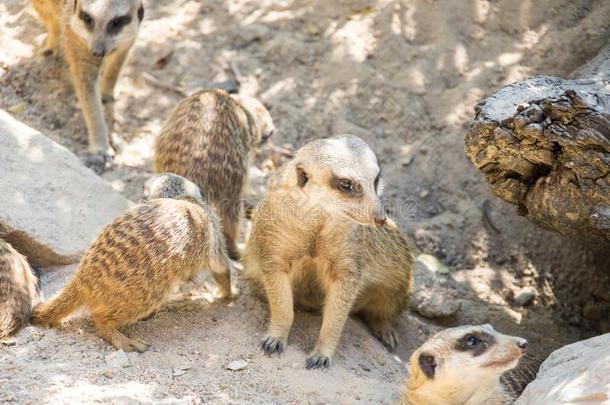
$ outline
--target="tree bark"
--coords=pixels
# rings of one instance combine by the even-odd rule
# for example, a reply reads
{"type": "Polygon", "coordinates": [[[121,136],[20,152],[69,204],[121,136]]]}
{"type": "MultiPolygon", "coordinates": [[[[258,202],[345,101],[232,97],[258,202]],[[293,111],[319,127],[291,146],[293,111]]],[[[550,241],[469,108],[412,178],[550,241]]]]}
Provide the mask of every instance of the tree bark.
{"type": "Polygon", "coordinates": [[[610,240],[610,45],[596,57],[577,71],[573,80],[565,80],[557,77],[537,76],[508,85],[475,106],[476,115],[466,134],[466,153],[475,166],[483,173],[493,192],[505,201],[517,205],[519,213],[542,227],[573,236],[610,240]]]}

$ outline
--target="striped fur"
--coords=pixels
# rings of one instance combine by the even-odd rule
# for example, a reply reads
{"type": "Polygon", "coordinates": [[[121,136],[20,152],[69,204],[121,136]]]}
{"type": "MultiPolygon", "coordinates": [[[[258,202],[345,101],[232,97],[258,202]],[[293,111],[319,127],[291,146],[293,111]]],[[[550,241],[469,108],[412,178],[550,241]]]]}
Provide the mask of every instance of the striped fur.
{"type": "Polygon", "coordinates": [[[26,259],[20,254],[8,243],[0,239],[0,339],[6,338],[12,336],[21,328],[27,325],[31,312],[33,302],[39,295],[39,285],[38,278],[34,273],[28,264],[26,259]]]}

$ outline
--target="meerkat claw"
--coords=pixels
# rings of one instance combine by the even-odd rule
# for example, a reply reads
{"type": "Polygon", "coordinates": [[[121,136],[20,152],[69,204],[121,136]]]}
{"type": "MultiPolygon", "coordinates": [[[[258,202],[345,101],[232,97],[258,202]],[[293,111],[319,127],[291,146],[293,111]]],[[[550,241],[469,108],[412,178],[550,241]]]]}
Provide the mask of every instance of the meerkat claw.
{"type": "Polygon", "coordinates": [[[331,364],[331,360],[330,358],[326,356],[312,355],[306,359],[306,368],[309,369],[317,369],[321,368],[325,369],[329,368],[331,364]]]}
{"type": "Polygon", "coordinates": [[[96,174],[100,175],[112,166],[112,158],[109,154],[101,153],[85,155],[82,159],[83,164],[87,167],[94,171],[96,174]]]}
{"type": "Polygon", "coordinates": [[[283,353],[284,349],[284,343],[276,338],[271,337],[267,337],[261,341],[260,346],[266,354],[270,355],[276,352],[279,354],[283,353]]]}

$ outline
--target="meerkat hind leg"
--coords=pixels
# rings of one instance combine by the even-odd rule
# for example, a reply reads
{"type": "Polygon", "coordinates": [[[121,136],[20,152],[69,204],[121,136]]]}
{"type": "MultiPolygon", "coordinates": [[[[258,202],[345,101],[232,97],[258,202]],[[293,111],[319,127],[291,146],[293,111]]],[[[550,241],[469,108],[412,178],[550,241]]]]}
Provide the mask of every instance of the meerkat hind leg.
{"type": "Polygon", "coordinates": [[[220,257],[210,259],[210,270],[217,286],[219,290],[219,294],[220,298],[232,298],[232,294],[230,278],[230,267],[229,262],[226,256],[224,258],[220,257]]]}
{"type": "Polygon", "coordinates": [[[134,338],[129,338],[118,330],[116,324],[106,320],[102,315],[94,316],[93,317],[96,327],[98,335],[107,342],[116,348],[121,349],[126,352],[131,352],[136,351],[141,353],[147,350],[150,345],[142,339],[136,337],[134,338]]]}
{"type": "Polygon", "coordinates": [[[44,5],[49,2],[45,0],[33,0],[32,4],[37,13],[47,29],[47,37],[41,53],[45,56],[50,56],[57,55],[59,50],[59,45],[60,27],[59,22],[48,9],[49,5],[44,5]]]}
{"type": "Polygon", "coordinates": [[[372,334],[392,353],[397,347],[399,341],[398,336],[390,321],[386,318],[365,310],[360,313],[360,316],[370,328],[372,334]]]}

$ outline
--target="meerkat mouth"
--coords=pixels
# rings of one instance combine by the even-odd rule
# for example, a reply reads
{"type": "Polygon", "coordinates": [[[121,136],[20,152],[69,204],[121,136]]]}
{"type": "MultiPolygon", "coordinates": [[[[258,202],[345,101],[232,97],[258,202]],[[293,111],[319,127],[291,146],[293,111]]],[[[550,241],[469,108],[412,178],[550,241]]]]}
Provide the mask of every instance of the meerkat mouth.
{"type": "Polygon", "coordinates": [[[358,224],[366,226],[373,226],[373,224],[372,223],[363,221],[359,219],[360,218],[351,212],[352,211],[346,210],[341,210],[341,214],[342,213],[349,219],[350,219],[358,224]]]}
{"type": "Polygon", "coordinates": [[[516,356],[518,357],[513,357],[502,359],[492,361],[485,364],[484,367],[497,368],[502,368],[511,369],[515,367],[518,363],[521,357],[522,356],[516,356]]]}

